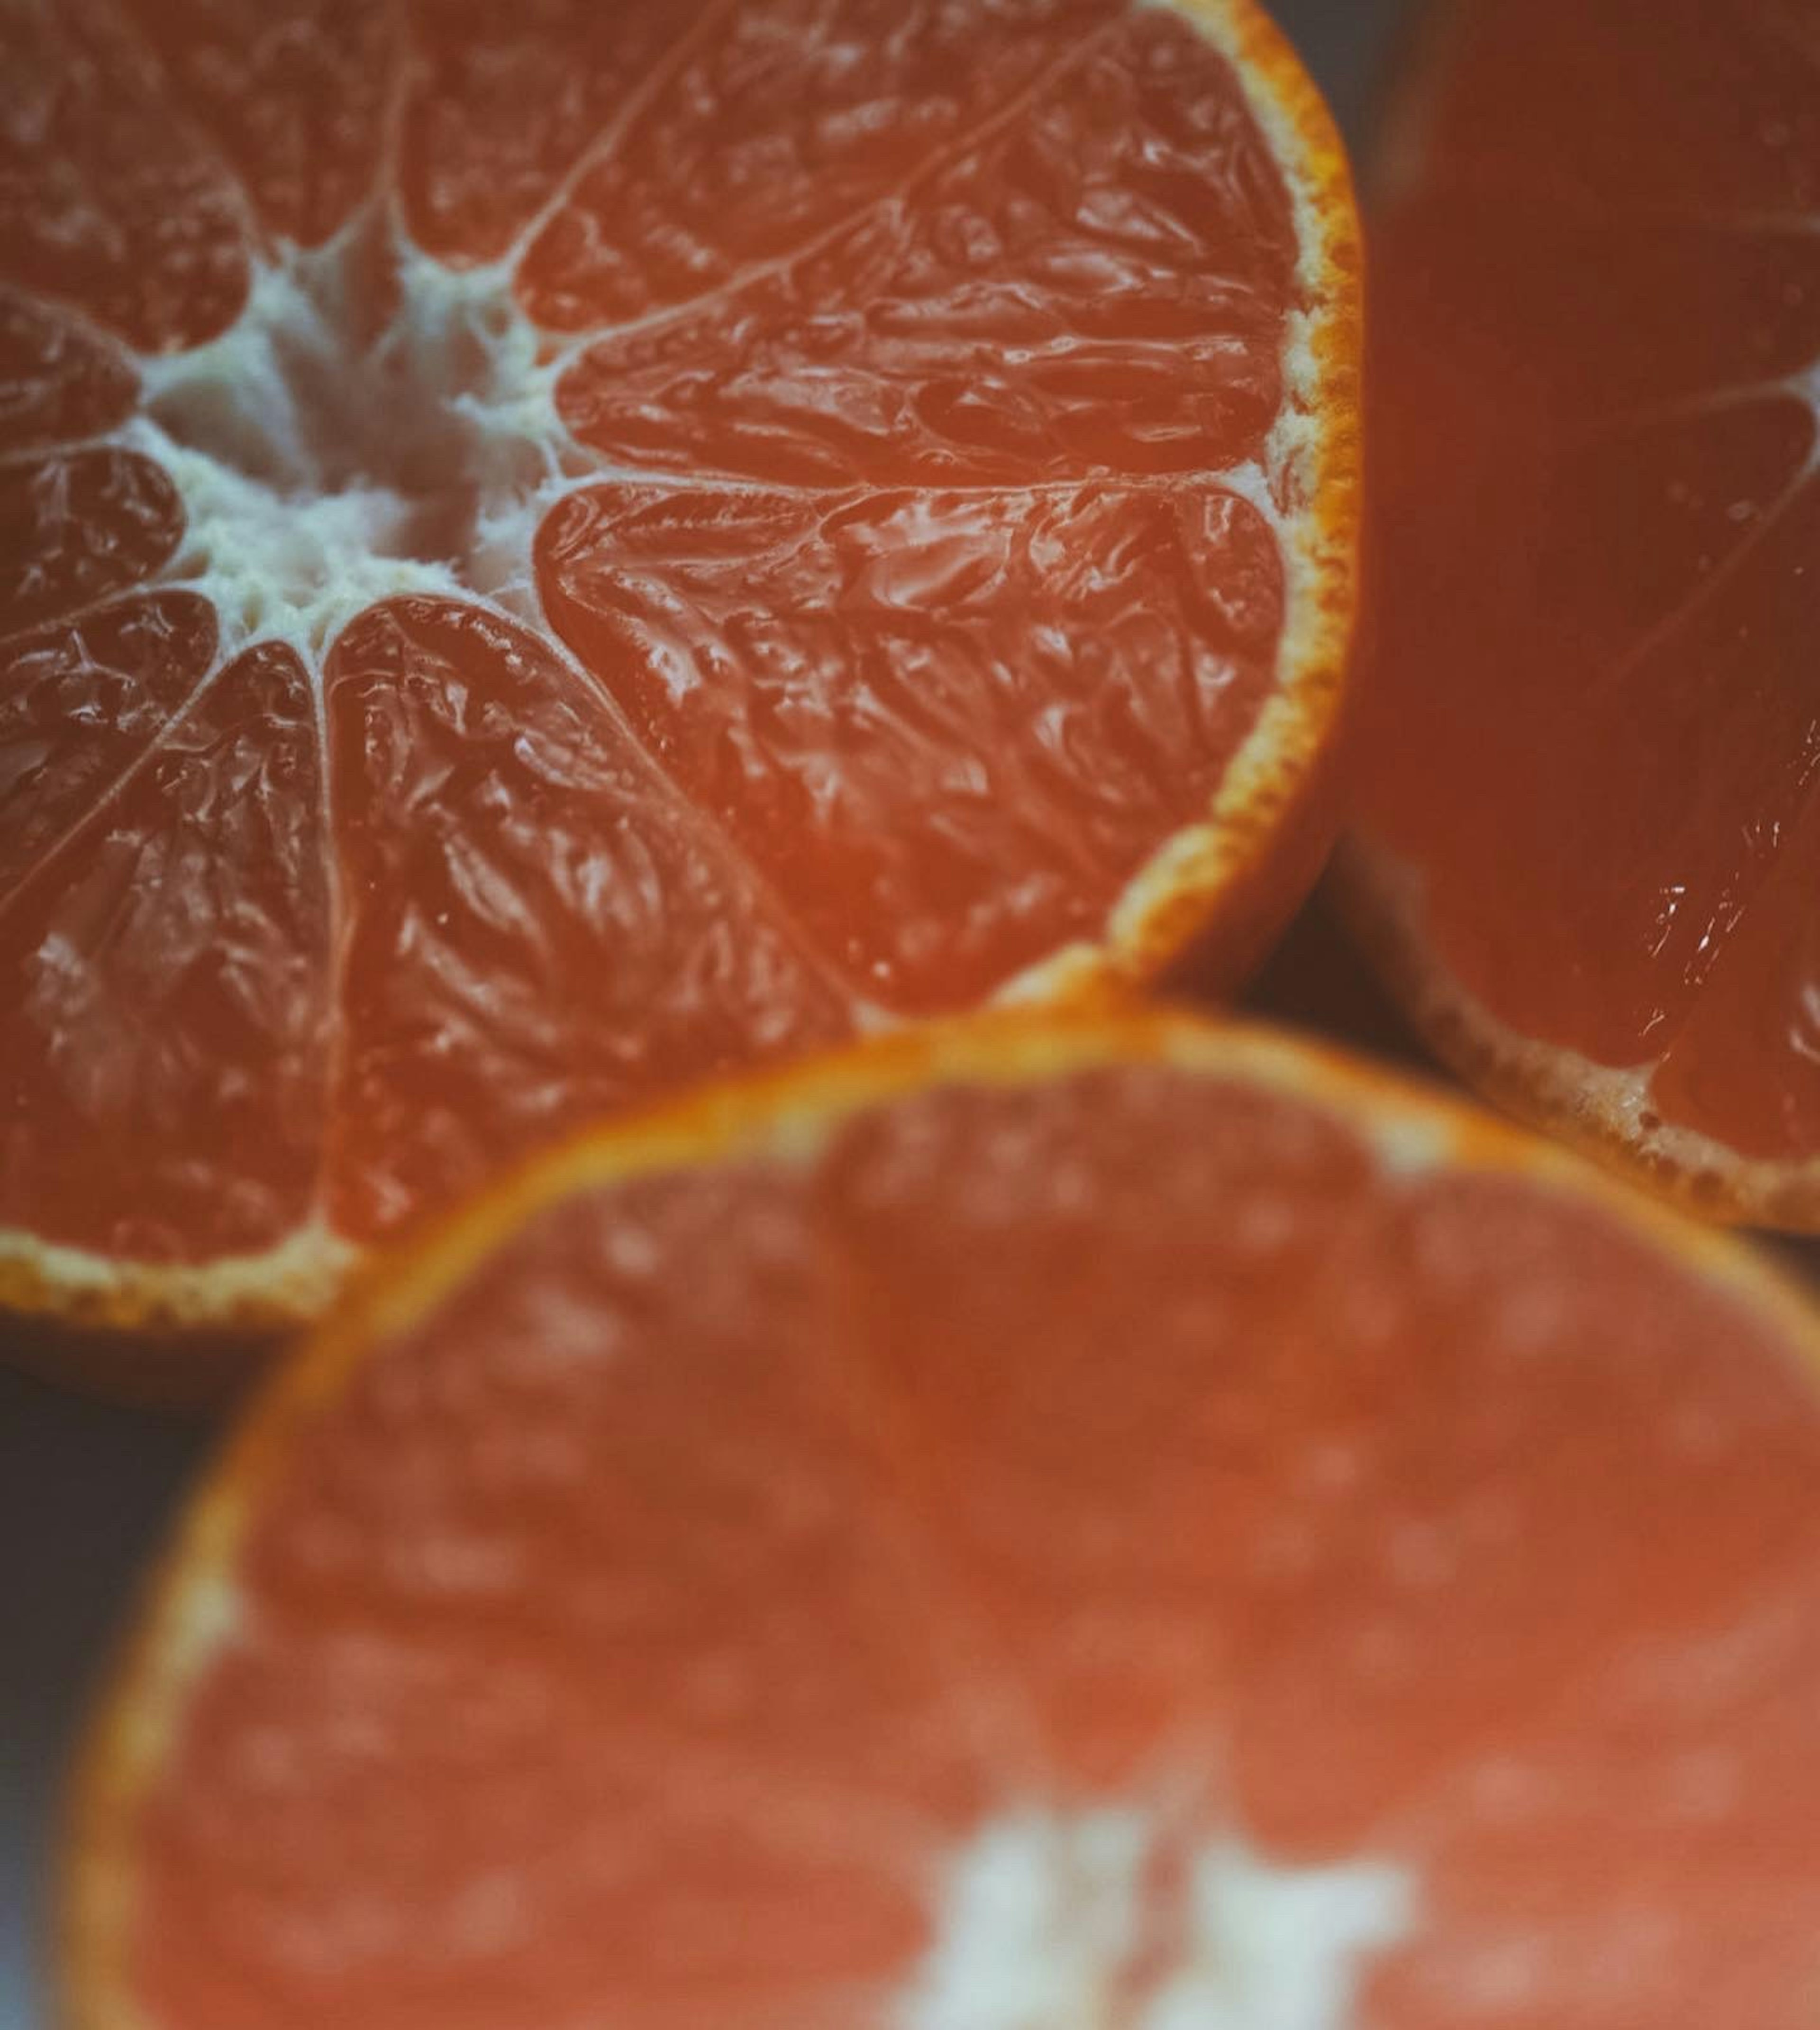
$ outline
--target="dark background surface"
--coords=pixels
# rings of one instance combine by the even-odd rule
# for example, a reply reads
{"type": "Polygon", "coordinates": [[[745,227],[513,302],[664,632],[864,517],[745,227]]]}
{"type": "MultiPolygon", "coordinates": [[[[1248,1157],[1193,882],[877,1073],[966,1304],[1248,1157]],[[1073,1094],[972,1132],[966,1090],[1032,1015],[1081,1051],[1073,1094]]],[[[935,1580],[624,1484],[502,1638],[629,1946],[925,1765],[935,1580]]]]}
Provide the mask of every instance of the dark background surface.
{"type": "MultiPolygon", "coordinates": [[[[184,1482],[214,1446],[210,1430],[87,1403],[14,1375],[0,1364],[0,2030],[40,2030],[50,2022],[35,1967],[46,1902],[44,1879],[56,1800],[70,1737],[147,1558],[154,1551],[184,1482]]],[[[1355,142],[1366,124],[1386,48],[1405,0],[1274,0],[1273,11],[1295,40],[1355,142]]],[[[1319,946],[1306,939],[1272,983],[1276,1005],[1297,1013],[1312,993],[1308,978],[1325,964],[1319,946]]]]}

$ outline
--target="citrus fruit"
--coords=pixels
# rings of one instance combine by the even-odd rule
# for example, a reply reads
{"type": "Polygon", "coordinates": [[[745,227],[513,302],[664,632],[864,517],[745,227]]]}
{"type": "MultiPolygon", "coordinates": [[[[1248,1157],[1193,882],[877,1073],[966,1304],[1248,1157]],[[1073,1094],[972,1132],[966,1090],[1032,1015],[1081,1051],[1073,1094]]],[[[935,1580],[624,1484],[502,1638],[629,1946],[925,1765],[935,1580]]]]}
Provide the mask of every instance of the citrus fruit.
{"type": "Polygon", "coordinates": [[[1346,167],[1314,90],[1250,0],[74,0],[0,13],[0,1299],[130,1323],[250,1323],[313,1313],[359,1252],[557,1128],[711,1069],[995,998],[1075,995],[1146,976],[1205,925],[1226,972],[1241,970],[1315,872],[1329,817],[1320,787],[1350,616],[1356,468],[1357,258],[1346,167]]]}
{"type": "Polygon", "coordinates": [[[1373,423],[1383,487],[1358,850],[1349,869],[1368,943],[1439,1052],[1501,1101],[1714,1215],[1820,1227],[1820,728],[1812,669],[1820,629],[1820,493],[1814,486],[1820,315],[1820,21],[1792,0],[1491,0],[1436,9],[1417,49],[1382,154],[1373,423]]]}
{"type": "Polygon", "coordinates": [[[1820,1977],[1820,1331],[1747,1254],[1606,1184],[1569,1155],[1309,1047],[1161,1013],[1089,1018],[1024,1013],[926,1029],[707,1094],[546,1156],[399,1257],[269,1390],[191,1510],[84,1765],[61,1958],[76,2030],[621,2025],[621,2030],[1807,2030],[1820,1977]]]}

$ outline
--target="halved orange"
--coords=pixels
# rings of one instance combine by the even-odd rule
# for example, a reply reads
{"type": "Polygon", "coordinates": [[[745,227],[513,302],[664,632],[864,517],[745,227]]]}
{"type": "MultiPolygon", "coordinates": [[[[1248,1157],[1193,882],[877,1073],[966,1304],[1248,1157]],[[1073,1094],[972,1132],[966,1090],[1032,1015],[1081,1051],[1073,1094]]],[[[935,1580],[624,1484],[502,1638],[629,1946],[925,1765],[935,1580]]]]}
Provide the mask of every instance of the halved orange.
{"type": "Polygon", "coordinates": [[[1381,166],[1374,415],[1380,486],[1373,663],[1354,881],[1368,942],[1439,1051],[1488,1093],[1646,1181],[1720,1217],[1820,1227],[1820,17],[1796,0],[1488,0],[1436,9],[1388,128],[1381,166]]]}
{"type": "Polygon", "coordinates": [[[60,1960],[73,2030],[1809,2030],[1820,1975],[1820,1327],[1750,1255],[1610,1186],[1569,1155],[1312,1047],[1159,1013],[1090,1021],[1022,1014],[933,1029],[701,1096],[544,1158],[401,1256],[270,1389],[191,1509],[84,1765],[60,1960]]]}
{"type": "Polygon", "coordinates": [[[1358,253],[1346,164],[1316,93],[1250,0],[72,0],[0,21],[0,1301],[130,1324],[258,1322],[314,1313],[360,1251],[552,1132],[708,1070],[990,1000],[1072,995],[1148,976],[1205,926],[1218,972],[1240,972],[1314,873],[1331,816],[1321,783],[1351,617],[1357,465],[1358,253]]]}

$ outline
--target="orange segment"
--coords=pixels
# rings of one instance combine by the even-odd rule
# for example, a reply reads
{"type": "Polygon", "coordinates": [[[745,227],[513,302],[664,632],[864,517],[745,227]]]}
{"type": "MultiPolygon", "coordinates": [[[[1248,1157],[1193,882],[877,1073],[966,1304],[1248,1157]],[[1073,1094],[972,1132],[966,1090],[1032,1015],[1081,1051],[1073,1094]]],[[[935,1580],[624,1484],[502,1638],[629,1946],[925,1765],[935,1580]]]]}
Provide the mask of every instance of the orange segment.
{"type": "MultiPolygon", "coordinates": [[[[1714,1395],[1705,1378],[1740,1344],[1724,1299],[1663,1279],[1636,1237],[1540,1202],[1532,1186],[1506,1176],[1435,1173],[1409,1179],[1350,1247],[1328,1257],[1322,1307],[1344,1310],[1340,1326],[1305,1322],[1298,1338],[1305,1360],[1326,1359],[1325,1424],[1301,1459],[1303,1504],[1272,1560],[1243,1714],[1261,1773],[1244,1798],[1248,1818],[1285,1844],[1369,1839],[1372,1828],[1426,1813],[1428,1794],[1534,1727],[1550,1746],[1573,1724],[1583,1690],[1625,1679],[1640,1648],[1713,1645],[1712,1630],[1770,1596],[1802,1617],[1817,1611],[1811,1382],[1783,1362],[1742,1363],[1714,1395]],[[1311,1735],[1325,1746],[1320,1757],[1296,1750],[1311,1735]]],[[[1554,1922],[1570,1922],[1573,1898],[1554,1902],[1554,1922]]],[[[1472,1821],[1447,1835],[1471,1846],[1472,1821]]]]}
{"type": "Polygon", "coordinates": [[[718,1091],[548,1158],[402,1258],[268,1395],[195,1508],[86,1765],[65,1935],[67,1998],[80,2030],[271,2030],[333,2020],[477,2030],[524,2021],[700,2030],[715,2022],[979,2030],[1179,2021],[1400,2030],[1681,2030],[1717,2021],[1795,2030],[1813,2000],[1820,1675],[1820,1339],[1809,1312],[1751,1261],[1599,1184],[1566,1158],[1304,1047],[1162,1017],[978,1023],[718,1091]]]}
{"type": "Polygon", "coordinates": [[[762,8],[711,0],[667,17],[680,30],[622,113],[623,128],[594,159],[583,158],[558,205],[529,246],[517,277],[521,301],[540,325],[567,331],[637,320],[742,282],[755,266],[785,262],[874,211],[893,211],[930,166],[973,144],[988,127],[1017,117],[1053,69],[1068,64],[1120,10],[1115,0],[1032,0],[1008,8],[901,7],[886,0],[781,0],[762,8]]]}
{"type": "MultiPolygon", "coordinates": [[[[32,116],[9,125],[0,263],[0,638],[24,656],[50,626],[74,669],[101,626],[106,683],[53,686],[0,731],[0,861],[30,876],[35,915],[0,893],[0,943],[82,980],[107,963],[56,827],[162,865],[176,808],[110,786],[217,769],[188,794],[224,842],[244,816],[266,841],[211,890],[284,929],[310,975],[195,1007],[173,1091],[130,1036],[113,1055],[155,1083],[132,1095],[90,1073],[66,1090],[93,1098],[13,1143],[17,1225],[0,1221],[0,1300],[190,1328],[316,1311],[363,1246],[453,1199],[552,1132],[708,1071],[994,998],[1096,996],[1147,979],[1205,932],[1209,978],[1236,983],[1311,881],[1334,826],[1330,753],[1352,615],[1357,480],[1358,260],[1346,163],[1313,90],[1248,0],[702,1],[698,6],[321,0],[81,0],[15,24],[2,61],[32,116]],[[254,1061],[269,1092],[314,1096],[271,1147],[319,1155],[292,1224],[277,1229],[252,1114],[190,1168],[199,1196],[133,1210],[113,1152],[149,1120],[237,1121],[254,1061]],[[186,718],[166,697],[165,650],[105,615],[124,596],[195,599],[214,623],[186,718]],[[297,713],[264,712],[230,671],[292,672],[297,713]],[[303,933],[287,901],[308,892],[327,916],[303,933]],[[222,742],[179,760],[184,723],[222,742]]],[[[188,920],[173,890],[135,931],[144,996],[181,995],[188,920]]],[[[82,1048],[102,1054],[127,1004],[98,986],[82,1048]]]]}
{"type": "MultiPolygon", "coordinates": [[[[709,13],[701,0],[622,0],[609,8],[594,0],[544,0],[533,9],[501,9],[494,0],[409,0],[405,19],[414,65],[396,173],[410,233],[419,245],[444,260],[471,263],[500,258],[534,221],[585,155],[618,128],[628,105],[648,91],[653,74],[667,74],[679,45],[709,13]]],[[[713,11],[723,20],[730,10],[722,3],[713,11]]]]}
{"type": "Polygon", "coordinates": [[[10,8],[0,28],[0,62],[15,99],[0,145],[8,202],[0,217],[0,278],[13,287],[75,304],[130,344],[152,352],[202,342],[231,324],[245,299],[248,271],[243,214],[232,180],[161,100],[161,81],[150,54],[105,0],[72,0],[54,8],[10,8]]]}
{"type": "Polygon", "coordinates": [[[394,8],[307,0],[123,0],[141,38],[154,47],[173,95],[231,166],[267,230],[307,247],[319,244],[344,224],[370,190],[380,166],[384,125],[394,86],[400,39],[394,8]]]}
{"type": "Polygon", "coordinates": [[[132,451],[99,448],[43,454],[0,467],[0,627],[9,635],[32,630],[124,589],[153,575],[175,551],[183,528],[182,504],[176,491],[157,464],[132,451]]]}
{"type": "Polygon", "coordinates": [[[211,665],[216,645],[215,618],[205,601],[188,593],[167,593],[120,600],[72,625],[20,634],[7,641],[0,664],[0,752],[7,755],[7,828],[0,836],[0,893],[8,897],[39,873],[47,857],[144,761],[211,665]],[[84,727],[87,736],[78,742],[58,735],[72,724],[84,727]]]}
{"type": "Polygon", "coordinates": [[[897,190],[694,313],[607,337],[584,353],[558,389],[563,417],[578,438],[620,462],[662,470],[722,472],[787,485],[994,483],[1239,467],[1257,455],[1282,406],[1283,337],[1297,253],[1287,195],[1256,125],[1233,115],[1236,95],[1228,62],[1171,9],[1151,8],[1112,22],[948,154],[934,153],[897,190]]]}
{"type": "Polygon", "coordinates": [[[1814,30],[1798,0],[1749,0],[1736,9],[1706,0],[1619,0],[1577,21],[1572,38],[1560,32],[1573,10],[1559,0],[1551,13],[1528,17],[1513,4],[1492,7],[1462,35],[1457,23],[1437,36],[1437,52],[1454,80],[1430,100],[1423,121],[1439,146],[1471,158],[1472,173],[1519,192],[1594,206],[1611,200],[1697,214],[1706,206],[1802,210],[1820,198],[1820,172],[1806,145],[1814,138],[1810,87],[1814,30]],[[1639,33],[1647,28],[1656,38],[1648,62],[1640,61],[1639,33]],[[1547,102],[1550,108],[1531,126],[1528,113],[1547,102]]]}
{"type": "Polygon", "coordinates": [[[1330,1242],[1369,1184],[1369,1158],[1343,1125],[1222,1078],[1205,1084],[1142,1062],[1085,1069],[1078,1080],[990,1094],[942,1080],[842,1126],[819,1167],[821,1214],[857,1298],[827,1366],[834,1377],[858,1367],[884,1403],[960,1593],[1018,1693],[1041,1780],[1069,1798],[1158,1789],[1176,1760],[1205,1783],[1231,1780],[1205,1734],[1205,1712],[1234,1696],[1242,1637],[1230,1616],[1191,1607],[1232,1591],[1273,1527],[1282,1448],[1330,1380],[1306,1368],[1294,1333],[1330,1242]]]}
{"type": "MultiPolygon", "coordinates": [[[[0,1031],[6,1121],[0,1222],[30,1225],[59,1245],[109,1246],[156,1262],[251,1253],[275,1245],[308,1218],[321,1158],[327,922],[312,712],[303,670],[288,651],[270,645],[243,652],[199,697],[183,699],[158,727],[144,726],[139,753],[106,756],[106,790],[7,897],[0,921],[0,1031]],[[78,1147],[98,1119],[108,1124],[109,1164],[46,1166],[41,1152],[78,1147]]],[[[147,603],[106,615],[127,669],[111,673],[66,664],[55,675],[104,705],[108,673],[137,687],[154,675],[174,687],[187,676],[176,643],[147,652],[147,633],[158,612],[147,603]]]]}
{"type": "Polygon", "coordinates": [[[655,773],[604,697],[532,636],[477,608],[419,599],[372,608],[336,643],[325,673],[331,749],[337,786],[344,944],[329,1212],[337,1229],[364,1242],[395,1228],[423,1202],[471,1185],[579,1114],[602,1113],[689,1073],[838,1037],[846,1029],[845,997],[799,950],[789,924],[655,773]]]}
{"type": "Polygon", "coordinates": [[[1786,1865],[1820,1802],[1808,1756],[1796,1745],[1820,1687],[1812,1617],[1777,1592],[1738,1615],[1725,1638],[1655,1637],[1514,1737],[1495,1762],[1459,1782],[1445,1801],[1474,1831],[1450,1848],[1449,1877],[1434,1891],[1435,1927],[1455,1936],[1428,1957],[1383,1969],[1372,1995],[1385,2021],[1414,2030],[1449,2030],[1461,2021],[1460,1994],[1473,1994],[1486,2022],[1559,2024],[1578,2030],[1634,2023],[1692,2025],[1734,2021],[1797,2030],[1810,2013],[1814,1957],[1802,1907],[1812,1891],[1792,1878],[1786,1865]],[[1700,1883],[1700,1921],[1684,1927],[1666,1917],[1700,1883]]]}
{"type": "Polygon", "coordinates": [[[26,297],[0,291],[0,387],[6,393],[0,411],[0,448],[10,454],[39,445],[98,434],[130,415],[136,391],[136,377],[121,350],[70,318],[26,297]]]}
{"type": "Polygon", "coordinates": [[[1260,709],[1282,623],[1281,562],[1267,524],[1243,500],[1094,486],[1066,490],[819,494],[613,486],[569,494],[540,531],[537,559],[552,625],[616,693],[635,729],[687,795],[717,817],[859,993],[893,1011],[964,1006],[1071,939],[1090,937],[1157,837],[1192,820],[1260,709]]]}
{"type": "Polygon", "coordinates": [[[1813,362],[1820,344],[1820,268],[1810,217],[1820,173],[1818,48],[1795,9],[1698,1],[1603,9],[1494,3],[1442,14],[1387,151],[1377,432],[1385,508],[1378,651],[1363,748],[1361,909],[1387,969],[1450,1058],[1517,1108],[1724,1213],[1811,1222],[1815,1215],[1820,1093],[1803,1042],[1815,834],[1808,821],[1820,755],[1809,667],[1820,587],[1809,566],[1820,533],[1813,362]]]}

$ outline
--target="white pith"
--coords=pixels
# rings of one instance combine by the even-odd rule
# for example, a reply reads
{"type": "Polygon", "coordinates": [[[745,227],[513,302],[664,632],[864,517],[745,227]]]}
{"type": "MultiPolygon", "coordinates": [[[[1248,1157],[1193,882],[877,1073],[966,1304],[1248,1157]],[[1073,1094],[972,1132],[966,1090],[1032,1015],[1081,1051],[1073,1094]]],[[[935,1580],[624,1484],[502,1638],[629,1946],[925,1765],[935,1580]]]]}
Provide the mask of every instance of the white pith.
{"type": "Polygon", "coordinates": [[[143,360],[143,407],[118,439],[160,464],[180,496],[187,522],[182,547],[161,576],[210,597],[221,617],[223,661],[254,638],[295,646],[314,674],[339,630],[367,604],[400,593],[486,597],[533,619],[529,545],[549,499],[571,475],[593,467],[561,425],[553,398],[557,373],[499,266],[466,272],[427,258],[392,226],[362,217],[319,249],[288,248],[255,270],[244,310],[228,332],[192,351],[143,360]],[[351,342],[349,286],[375,230],[385,232],[399,288],[396,314],[371,338],[351,342]]]}
{"type": "MultiPolygon", "coordinates": [[[[518,306],[511,281],[524,249],[630,118],[630,106],[582,157],[500,259],[469,270],[440,262],[411,241],[395,199],[383,188],[320,249],[281,244],[254,267],[247,303],[227,332],[187,353],[136,357],[143,392],[139,413],[105,440],[151,458],[177,491],[186,524],[177,552],[147,585],[190,588],[212,601],[221,626],[218,653],[192,705],[240,650],[258,641],[295,649],[314,688],[319,730],[327,727],[322,664],[343,627],[376,600],[410,593],[460,598],[531,626],[587,682],[545,619],[531,563],[533,538],[552,505],[574,489],[616,478],[674,488],[687,478],[620,467],[572,438],[557,413],[555,388],[570,362],[616,328],[543,333],[518,306]],[[426,539],[422,504],[398,483],[394,460],[361,455],[384,427],[448,466],[451,488],[466,490],[458,542],[426,539]],[[357,348],[346,341],[356,279],[380,241],[396,274],[396,308],[381,332],[357,348]]],[[[1308,307],[1291,311],[1283,343],[1283,407],[1258,457],[1241,467],[1127,483],[1224,488],[1261,514],[1280,545],[1287,593],[1276,690],[1234,756],[1206,816],[1164,841],[1113,905],[1101,941],[1064,946],[999,987],[1000,1002],[1066,999],[1154,971],[1160,935],[1184,895],[1213,897],[1238,875],[1257,843],[1246,817],[1296,775],[1323,715],[1309,711],[1305,679],[1331,677],[1329,600],[1337,574],[1313,497],[1329,444],[1322,408],[1328,385],[1316,340],[1340,313],[1328,299],[1338,221],[1324,214],[1298,159],[1311,136],[1247,68],[1233,0],[1135,0],[1179,13],[1227,57],[1290,186],[1308,307]]],[[[184,1316],[214,1309],[215,1262],[169,1266],[44,1244],[28,1230],[0,1229],[0,1272],[17,1263],[46,1289],[139,1281],[184,1316]]],[[[321,1210],[267,1254],[220,1263],[234,1289],[256,1288],[262,1261],[279,1271],[303,1251],[321,1270],[321,1210]]],[[[901,1019],[867,1002],[853,983],[853,1018],[861,1034],[895,1027],[901,1019]]],[[[291,1274],[300,1318],[321,1308],[291,1274]]],[[[1079,48],[1059,60],[1044,82],[1078,61],[1079,48]]],[[[717,489],[753,485],[712,474],[717,489]]]]}
{"type": "Polygon", "coordinates": [[[942,1889],[937,1938],[894,2018],[896,2030],[1350,2030],[1359,1976],[1371,1956],[1394,1944],[1411,1928],[1415,1900],[1408,1876],[1386,1862],[1359,1861],[1304,1868],[1276,1865],[1233,1835],[1184,1835],[1159,1811],[1109,1805],[1064,1813],[1034,1809],[988,1821],[954,1859],[942,1889]]]}

